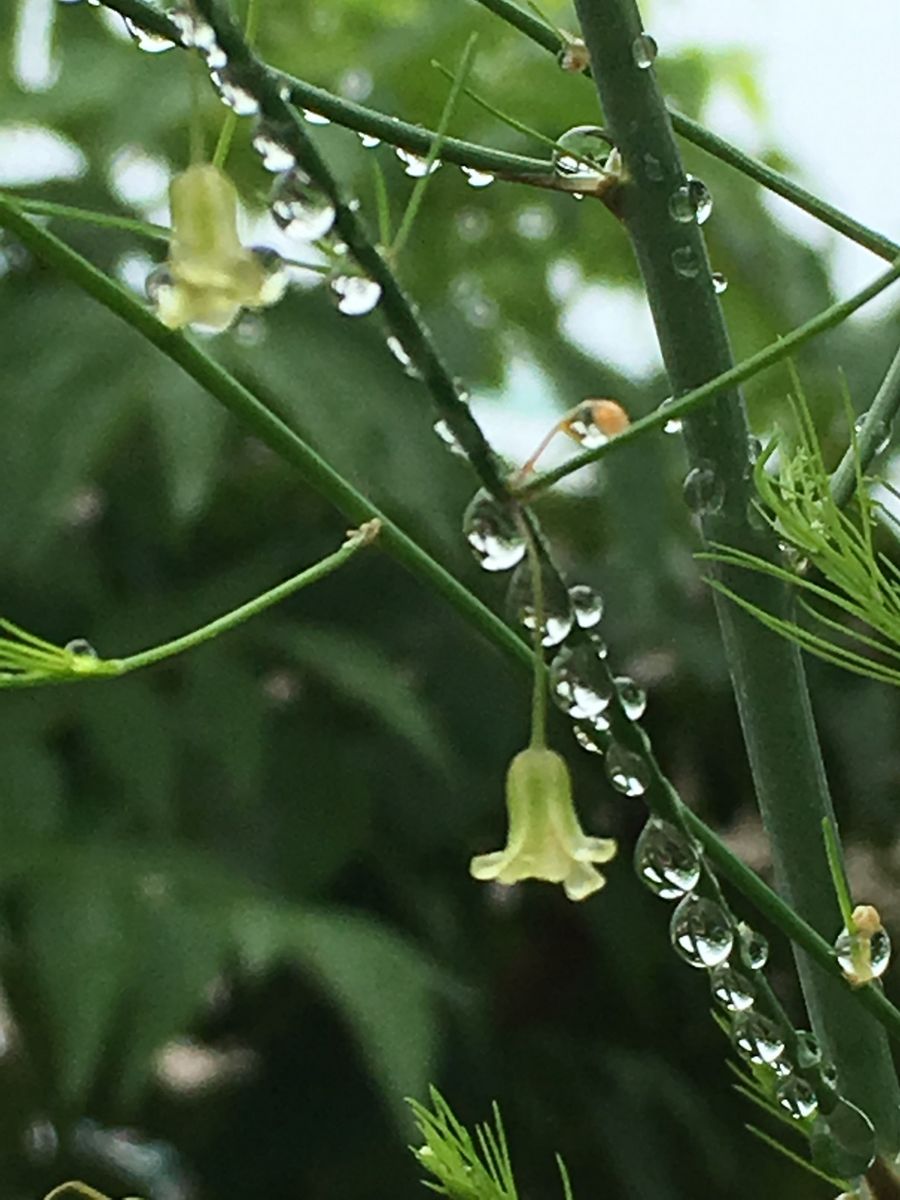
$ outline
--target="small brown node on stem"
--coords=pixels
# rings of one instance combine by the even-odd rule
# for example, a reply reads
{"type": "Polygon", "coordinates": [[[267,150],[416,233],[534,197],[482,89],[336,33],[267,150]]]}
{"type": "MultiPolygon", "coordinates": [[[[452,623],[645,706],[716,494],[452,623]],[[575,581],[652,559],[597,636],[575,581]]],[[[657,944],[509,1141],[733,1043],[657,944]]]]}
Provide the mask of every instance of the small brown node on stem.
{"type": "Polygon", "coordinates": [[[351,542],[358,543],[365,545],[371,544],[379,535],[383,524],[379,518],[374,518],[355,529],[348,530],[346,536],[346,542],[351,542]]]}
{"type": "Polygon", "coordinates": [[[873,905],[859,905],[854,908],[852,915],[853,922],[858,933],[869,937],[882,928],[882,921],[878,911],[873,905]]]}
{"type": "Polygon", "coordinates": [[[631,423],[626,411],[618,402],[607,398],[585,400],[560,422],[559,428],[574,440],[590,449],[604,443],[624,431],[631,423]]]}
{"type": "Polygon", "coordinates": [[[585,71],[590,65],[590,54],[585,43],[581,37],[559,30],[560,35],[563,39],[564,43],[557,56],[557,61],[563,70],[578,73],[585,71]]]}

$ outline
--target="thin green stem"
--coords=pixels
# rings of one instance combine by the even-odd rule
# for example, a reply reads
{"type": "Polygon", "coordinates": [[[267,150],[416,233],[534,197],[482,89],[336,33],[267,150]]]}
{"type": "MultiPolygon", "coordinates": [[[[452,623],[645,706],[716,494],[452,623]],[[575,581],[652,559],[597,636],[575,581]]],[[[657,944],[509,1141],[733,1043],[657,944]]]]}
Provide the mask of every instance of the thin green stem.
{"type": "Polygon", "coordinates": [[[338,569],[374,540],[379,530],[379,521],[373,520],[350,535],[342,547],[324,559],[246,603],[184,636],[116,661],[121,672],[126,673],[154,664],[194,648],[234,628],[300,590],[326,577],[338,569]]]}
{"type": "Polygon", "coordinates": [[[844,868],[836,828],[832,819],[825,817],[822,821],[822,835],[832,882],[845,926],[851,934],[857,932],[853,914],[853,905],[848,882],[844,868]]]}
{"type": "MultiPolygon", "coordinates": [[[[13,202],[0,195],[0,227],[9,229],[38,257],[56,269],[156,347],[290,465],[294,466],[311,487],[357,525],[377,517],[382,523],[381,544],[400,564],[446,599],[469,624],[519,667],[533,673],[533,655],[523,640],[333,469],[265,404],[183,335],[167,329],[128,293],[48,231],[30,221],[13,202]]],[[[640,727],[622,718],[623,732],[615,731],[617,739],[633,735],[653,774],[646,797],[654,812],[668,821],[682,822],[697,837],[722,873],[769,920],[839,981],[843,980],[826,941],[732,853],[722,840],[681,802],[671,783],[663,774],[640,727]]],[[[849,994],[874,1014],[900,1044],[900,1013],[877,989],[867,988],[849,994]]]]}
{"type": "Polygon", "coordinates": [[[831,478],[831,491],[836,504],[843,507],[858,489],[858,470],[865,471],[891,429],[900,405],[900,351],[898,351],[855,437],[857,455],[851,443],[831,478]]]}
{"type": "MultiPolygon", "coordinates": [[[[677,110],[667,109],[672,127],[683,137],[716,158],[735,168],[843,235],[888,261],[893,261],[900,253],[900,245],[826,202],[758,159],[747,154],[677,110]]],[[[556,29],[525,10],[512,0],[475,0],[555,56],[566,46],[565,40],[556,29]]]]}
{"type": "MultiPolygon", "coordinates": [[[[233,110],[229,109],[222,124],[220,134],[213,154],[212,165],[220,170],[224,169],[238,122],[237,114],[233,110]]],[[[244,37],[246,43],[250,48],[254,45],[259,24],[261,9],[260,0],[248,0],[245,20],[244,37]]]]}
{"type": "MultiPolygon", "coordinates": [[[[686,394],[733,369],[730,347],[700,226],[672,221],[668,206],[670,191],[646,180],[640,165],[651,154],[674,187],[686,179],[655,71],[638,68],[631,49],[644,28],[634,0],[575,0],[605,119],[630,179],[622,188],[618,208],[639,262],[673,394],[686,394]]],[[[761,813],[770,838],[779,888],[792,908],[813,927],[832,930],[839,916],[825,854],[815,854],[814,831],[833,813],[799,650],[717,595],[716,607],[761,813]]],[[[845,990],[821,974],[804,954],[796,953],[797,966],[812,1025],[836,1065],[847,1097],[864,1108],[872,1119],[880,1149],[893,1153],[900,1147],[900,1092],[883,1031],[854,1012],[845,990]]],[[[749,522],[753,487],[747,422],[740,393],[733,386],[708,407],[699,409],[685,421],[685,438],[692,468],[710,474],[720,498],[699,512],[703,537],[771,558],[775,550],[770,530],[758,530],[749,522]]],[[[790,593],[776,580],[716,565],[723,584],[778,616],[790,613],[790,593]]]]}
{"type": "Polygon", "coordinates": [[[35,215],[60,218],[112,229],[119,229],[137,236],[162,241],[168,241],[171,235],[171,230],[165,226],[143,222],[132,218],[88,210],[63,204],[20,196],[7,192],[2,192],[15,202],[21,211],[35,215]]]}
{"type": "Polygon", "coordinates": [[[395,264],[406,243],[430,182],[434,165],[437,161],[460,96],[473,65],[477,34],[471,34],[463,51],[457,76],[454,80],[441,114],[437,130],[426,157],[422,175],[416,180],[389,253],[387,257],[395,264]]]}
{"type": "MultiPolygon", "coordinates": [[[[202,91],[201,86],[203,79],[202,69],[200,63],[193,59],[188,59],[188,66],[190,90],[189,136],[189,161],[191,165],[197,165],[205,161],[205,142],[202,118],[202,91]]],[[[177,33],[175,39],[177,45],[177,33]]]]}
{"type": "Polygon", "coordinates": [[[379,244],[383,247],[389,246],[392,239],[390,203],[384,171],[377,159],[373,157],[372,166],[377,216],[379,244]]]}
{"type": "Polygon", "coordinates": [[[542,563],[540,549],[530,527],[524,520],[519,520],[519,526],[526,543],[531,581],[533,629],[533,677],[530,745],[534,748],[544,748],[546,744],[547,704],[547,676],[543,642],[545,630],[545,602],[542,563]]]}
{"type": "MultiPolygon", "coordinates": [[[[516,492],[521,499],[531,499],[568,475],[620,449],[652,429],[661,427],[672,419],[681,419],[772,365],[787,358],[799,347],[824,332],[838,325],[900,278],[900,259],[894,265],[853,296],[831,306],[781,338],[736,365],[719,372],[716,376],[634,422],[604,445],[583,452],[556,467],[535,477],[516,492]]],[[[892,402],[895,409],[900,395],[900,385],[895,378],[890,386],[898,388],[892,402]]]]}

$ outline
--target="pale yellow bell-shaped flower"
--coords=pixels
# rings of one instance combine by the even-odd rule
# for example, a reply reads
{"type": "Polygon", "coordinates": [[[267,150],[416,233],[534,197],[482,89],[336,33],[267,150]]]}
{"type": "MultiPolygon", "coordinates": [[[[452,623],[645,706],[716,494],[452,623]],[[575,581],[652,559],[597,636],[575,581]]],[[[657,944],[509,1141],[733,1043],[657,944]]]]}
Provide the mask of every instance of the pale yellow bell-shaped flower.
{"type": "Polygon", "coordinates": [[[587,836],[581,828],[573,803],[569,771],[562,757],[547,748],[530,747],[516,755],[509,767],[506,783],[506,794],[509,822],[508,840],[504,850],[473,857],[469,871],[477,880],[493,880],[508,885],[530,878],[562,884],[569,900],[582,900],[604,886],[605,878],[594,865],[612,860],[618,847],[615,840],[587,836]]]}
{"type": "Polygon", "coordinates": [[[160,321],[171,329],[197,326],[212,331],[224,331],[234,320],[242,308],[262,308],[280,300],[288,281],[275,256],[275,269],[264,253],[242,246],[237,231],[238,194],[227,174],[210,164],[193,165],[173,178],[169,191],[173,232],[167,265],[148,283],[160,321]]]}

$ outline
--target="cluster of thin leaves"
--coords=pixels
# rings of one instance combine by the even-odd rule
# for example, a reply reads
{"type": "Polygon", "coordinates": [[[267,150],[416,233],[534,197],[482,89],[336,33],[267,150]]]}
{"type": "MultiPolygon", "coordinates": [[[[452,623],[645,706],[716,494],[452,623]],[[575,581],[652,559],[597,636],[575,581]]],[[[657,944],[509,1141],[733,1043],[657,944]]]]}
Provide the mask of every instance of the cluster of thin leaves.
{"type": "Polygon", "coordinates": [[[781,443],[773,438],[757,461],[754,472],[761,514],[776,533],[785,559],[780,565],[734,547],[717,545],[713,553],[698,556],[730,566],[762,572],[791,586],[808,624],[761,609],[716,578],[707,581],[769,628],[823,660],[878,681],[900,685],[900,627],[900,568],[876,546],[876,524],[895,520],[872,492],[876,484],[894,491],[885,482],[864,475],[851,420],[851,444],[856,466],[856,490],[846,512],[835,501],[808,405],[799,387],[792,403],[798,439],[792,453],[785,453],[777,475],[765,469],[781,443]]]}
{"type": "MultiPolygon", "coordinates": [[[[423,1146],[411,1149],[417,1161],[434,1179],[423,1181],[426,1187],[453,1200],[519,1200],[499,1107],[493,1104],[494,1127],[487,1123],[475,1126],[475,1137],[463,1126],[438,1090],[432,1086],[430,1090],[432,1110],[413,1100],[408,1101],[418,1128],[423,1138],[423,1146]]],[[[570,1180],[563,1160],[557,1154],[556,1159],[562,1181],[564,1200],[573,1200],[570,1180]]]]}
{"type": "Polygon", "coordinates": [[[118,664],[103,661],[97,657],[86,643],[76,641],[65,647],[57,646],[23,630],[4,618],[0,618],[0,631],[10,636],[0,636],[0,688],[34,686],[47,683],[74,682],[89,676],[120,674],[118,664]]]}

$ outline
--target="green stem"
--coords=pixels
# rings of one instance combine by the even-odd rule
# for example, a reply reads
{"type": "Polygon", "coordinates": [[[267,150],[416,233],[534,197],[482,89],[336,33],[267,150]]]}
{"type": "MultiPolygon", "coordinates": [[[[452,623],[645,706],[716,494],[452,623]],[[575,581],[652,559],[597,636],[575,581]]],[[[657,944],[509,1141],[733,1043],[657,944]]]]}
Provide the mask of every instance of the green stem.
{"type": "MultiPolygon", "coordinates": [[[[382,522],[381,544],[403,566],[444,597],[459,614],[510,660],[533,674],[533,653],[515,633],[361,494],[348,483],[257,397],[182,335],[167,329],[128,293],[48,231],[36,225],[0,194],[0,227],[9,229],[38,257],[55,268],[156,347],[275,452],[295,468],[311,487],[356,524],[376,518],[382,522]]],[[[722,840],[681,802],[670,781],[664,776],[640,727],[622,717],[614,731],[616,739],[635,746],[651,766],[652,782],[645,796],[653,811],[664,819],[685,824],[704,846],[709,857],[741,893],[777,927],[846,988],[827,943],[770,888],[731,852],[722,840]]],[[[900,1043],[900,1012],[877,989],[867,988],[847,994],[874,1013],[891,1035],[900,1043]]],[[[50,645],[28,635],[37,645],[50,645]]]]}
{"type": "Polygon", "coordinates": [[[532,613],[534,622],[533,639],[533,678],[530,746],[534,748],[544,748],[546,744],[547,704],[547,675],[543,644],[545,617],[545,603],[542,567],[540,549],[530,527],[523,519],[519,524],[526,542],[532,590],[532,613]]]}
{"type": "Polygon", "coordinates": [[[851,934],[855,933],[856,927],[853,915],[853,906],[846,874],[844,868],[836,829],[832,820],[823,817],[822,824],[823,840],[832,881],[845,926],[851,934]]]}
{"type": "MultiPolygon", "coordinates": [[[[747,154],[677,110],[667,109],[673,129],[683,137],[708,153],[745,174],[843,235],[888,261],[893,261],[900,253],[900,245],[826,202],[758,159],[747,154]]],[[[513,0],[475,0],[554,55],[565,47],[565,41],[554,28],[523,9],[513,0]]]]}
{"type": "Polygon", "coordinates": [[[831,478],[832,497],[839,506],[844,506],[856,492],[858,484],[857,473],[858,468],[864,471],[875,455],[885,435],[891,428],[900,405],[900,351],[898,351],[855,437],[857,455],[851,443],[831,478]]]}
{"type": "MultiPolygon", "coordinates": [[[[239,119],[233,110],[229,110],[223,122],[218,141],[213,154],[212,165],[220,170],[224,169],[239,119]]],[[[259,0],[248,0],[244,31],[244,38],[246,43],[250,48],[254,45],[258,28],[261,9],[259,0]]]]}
{"type": "Polygon", "coordinates": [[[351,534],[341,548],[324,559],[246,603],[182,637],[116,661],[117,666],[122,674],[154,664],[194,648],[232,629],[298,591],[328,576],[356,555],[358,551],[372,542],[379,532],[379,522],[374,520],[351,534]]]}
{"type": "Polygon", "coordinates": [[[395,264],[406,243],[430,182],[434,165],[438,158],[461,93],[472,67],[477,36],[473,33],[467,42],[462,55],[457,76],[454,80],[441,114],[437,130],[426,157],[423,174],[416,180],[389,253],[387,257],[395,264]]]}
{"type": "Polygon", "coordinates": [[[88,210],[59,203],[17,196],[4,191],[1,195],[6,195],[16,204],[21,211],[36,215],[52,217],[84,223],[112,229],[120,229],[138,236],[168,242],[172,232],[168,227],[139,221],[131,218],[88,210]]]}
{"type": "MultiPolygon", "coordinates": [[[[531,499],[568,475],[612,453],[640,437],[649,430],[661,427],[672,419],[681,419],[772,365],[787,358],[791,353],[820,334],[838,325],[900,278],[900,260],[856,294],[831,306],[781,338],[737,364],[719,372],[715,377],[691,389],[677,399],[669,402],[636,421],[603,445],[583,452],[557,467],[536,476],[516,493],[520,499],[531,499]]],[[[891,416],[900,402],[900,367],[889,383],[891,400],[879,392],[879,408],[882,413],[889,411],[891,416]]],[[[871,440],[875,438],[875,421],[869,427],[871,440]]],[[[853,471],[852,460],[847,470],[853,471]]]]}
{"type": "MultiPolygon", "coordinates": [[[[634,0],[575,0],[606,121],[632,181],[622,188],[620,210],[642,272],[673,394],[686,393],[733,368],[730,349],[700,227],[673,221],[668,208],[670,190],[644,178],[645,156],[654,157],[673,188],[686,178],[654,70],[636,66],[631,47],[644,30],[634,0]]],[[[772,845],[776,877],[787,902],[810,926],[831,931],[839,918],[826,858],[815,846],[822,818],[834,819],[799,650],[717,595],[716,607],[761,811],[772,845]]],[[[883,1031],[855,1011],[846,991],[797,952],[797,967],[813,1026],[838,1070],[845,1095],[869,1112],[882,1151],[894,1153],[900,1144],[900,1092],[883,1031]]],[[[700,514],[703,536],[770,557],[774,550],[771,533],[752,528],[748,511],[753,493],[746,418],[739,392],[732,390],[685,421],[685,438],[693,469],[707,473],[718,498],[700,514]]],[[[789,611],[790,597],[783,585],[765,575],[752,576],[720,566],[723,582],[761,607],[780,614],[789,611]]]]}

